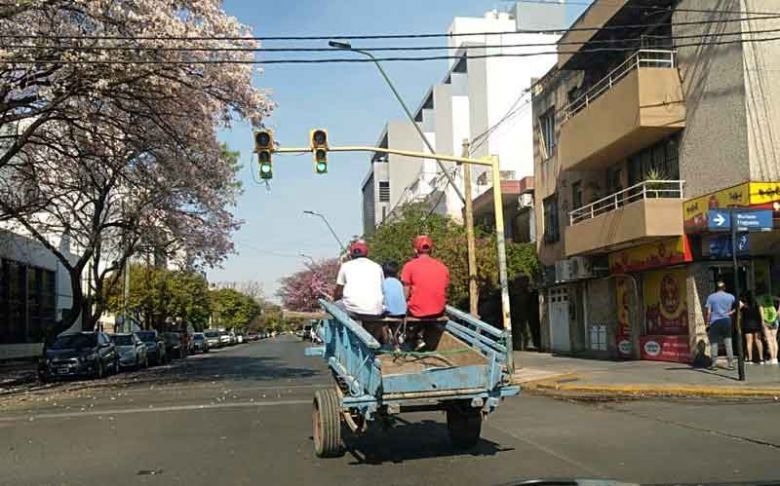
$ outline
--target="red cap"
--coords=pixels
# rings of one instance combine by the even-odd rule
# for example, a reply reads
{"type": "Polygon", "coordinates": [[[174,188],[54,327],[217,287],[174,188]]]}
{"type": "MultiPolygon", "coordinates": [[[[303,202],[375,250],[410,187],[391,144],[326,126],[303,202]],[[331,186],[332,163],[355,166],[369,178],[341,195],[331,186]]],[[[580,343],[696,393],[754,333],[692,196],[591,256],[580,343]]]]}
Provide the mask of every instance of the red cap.
{"type": "Polygon", "coordinates": [[[413,246],[416,251],[421,252],[426,251],[430,251],[433,247],[433,241],[429,236],[425,235],[421,235],[416,237],[413,243],[413,246]]]}
{"type": "Polygon", "coordinates": [[[365,257],[368,255],[368,248],[367,244],[363,241],[355,241],[350,245],[349,250],[349,254],[354,257],[360,256],[365,257]]]}

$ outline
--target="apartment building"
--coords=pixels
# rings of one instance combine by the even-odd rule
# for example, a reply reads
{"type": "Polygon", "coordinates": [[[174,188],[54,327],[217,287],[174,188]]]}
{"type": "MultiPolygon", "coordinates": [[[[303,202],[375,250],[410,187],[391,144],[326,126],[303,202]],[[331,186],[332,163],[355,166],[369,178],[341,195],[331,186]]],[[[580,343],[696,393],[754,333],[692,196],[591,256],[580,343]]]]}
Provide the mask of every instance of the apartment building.
{"type": "MultiPolygon", "coordinates": [[[[451,60],[441,82],[429,88],[413,113],[414,120],[436,152],[461,156],[463,141],[471,141],[471,156],[478,157],[490,155],[499,155],[503,179],[515,185],[524,177],[533,176],[532,120],[529,89],[533,78],[538,78],[556,62],[556,55],[528,56],[522,54],[540,50],[525,44],[549,44],[552,51],[559,35],[546,33],[534,34],[516,32],[522,30],[564,27],[566,6],[518,3],[507,11],[489,11],[482,17],[456,17],[447,31],[453,35],[449,39],[450,54],[456,59],[451,60]]],[[[462,169],[451,164],[443,164],[458,188],[453,187],[434,159],[427,159],[418,165],[410,164],[395,169],[391,159],[381,154],[373,154],[362,187],[364,203],[364,230],[367,234],[396,208],[407,202],[424,202],[437,212],[461,221],[463,208],[462,169]],[[389,200],[380,200],[380,185],[390,188],[389,200]],[[389,168],[380,164],[389,161],[389,168]]],[[[392,126],[402,122],[391,122],[379,138],[379,144],[388,143],[387,147],[400,148],[415,146],[418,151],[429,151],[415,130],[407,131],[412,140],[392,136],[392,126]],[[396,146],[394,139],[405,147],[396,146]]],[[[478,197],[492,187],[490,175],[483,167],[472,169],[474,197],[478,197]]]]}
{"type": "MultiPolygon", "coordinates": [[[[540,300],[544,346],[557,352],[638,359],[690,362],[704,357],[707,340],[702,313],[703,302],[721,278],[733,289],[732,250],[723,233],[708,230],[708,210],[729,207],[771,209],[777,219],[780,202],[780,44],[767,40],[780,25],[777,18],[763,19],[749,12],[780,12],[780,3],[770,0],[708,2],[695,0],[595,0],[558,43],[558,64],[536,83],[533,92],[535,190],[539,255],[546,269],[543,296],[540,300]]],[[[741,235],[738,272],[741,290],[780,292],[780,230],[741,235]]]]}

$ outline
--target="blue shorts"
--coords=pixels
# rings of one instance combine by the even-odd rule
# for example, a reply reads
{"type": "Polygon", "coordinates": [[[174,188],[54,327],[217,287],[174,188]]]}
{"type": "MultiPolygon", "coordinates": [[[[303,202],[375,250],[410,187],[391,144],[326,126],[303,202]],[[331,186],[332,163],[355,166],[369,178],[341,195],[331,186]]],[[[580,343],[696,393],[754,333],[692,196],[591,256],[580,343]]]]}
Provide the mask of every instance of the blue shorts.
{"type": "Polygon", "coordinates": [[[718,319],[711,323],[708,331],[708,335],[710,342],[720,341],[723,339],[732,337],[731,318],[725,318],[723,319],[718,319]]]}

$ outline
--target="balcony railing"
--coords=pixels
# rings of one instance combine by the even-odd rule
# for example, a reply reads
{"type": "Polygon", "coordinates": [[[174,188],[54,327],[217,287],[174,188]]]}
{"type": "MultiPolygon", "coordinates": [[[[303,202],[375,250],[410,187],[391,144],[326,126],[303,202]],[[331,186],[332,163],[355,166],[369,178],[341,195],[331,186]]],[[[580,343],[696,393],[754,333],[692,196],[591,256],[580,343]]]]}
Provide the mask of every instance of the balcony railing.
{"type": "Polygon", "coordinates": [[[599,215],[613,211],[627,204],[641,200],[665,198],[676,199],[683,199],[683,190],[684,180],[647,180],[593,202],[585,206],[575,209],[569,213],[570,226],[593,218],[599,215]]]}
{"type": "Polygon", "coordinates": [[[676,52],[671,50],[643,49],[637,52],[599,81],[592,86],[583,94],[562,109],[563,122],[572,117],[580,111],[588,107],[590,103],[610,89],[630,72],[641,67],[674,68],[676,64],[676,52]]]}

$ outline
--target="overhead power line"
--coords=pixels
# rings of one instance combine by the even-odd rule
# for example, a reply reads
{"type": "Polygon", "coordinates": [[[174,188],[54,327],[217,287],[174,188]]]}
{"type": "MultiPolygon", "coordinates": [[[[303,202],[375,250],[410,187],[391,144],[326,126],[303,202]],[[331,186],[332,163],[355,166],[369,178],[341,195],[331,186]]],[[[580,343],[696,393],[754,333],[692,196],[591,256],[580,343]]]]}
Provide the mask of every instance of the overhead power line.
{"type": "MultiPolygon", "coordinates": [[[[234,64],[269,65],[278,64],[314,64],[337,63],[355,63],[376,62],[372,59],[354,58],[293,59],[268,59],[264,60],[250,59],[200,59],[178,60],[148,60],[114,59],[98,60],[92,59],[76,60],[48,59],[40,58],[34,59],[12,58],[10,59],[0,59],[0,64],[40,64],[44,63],[63,64],[143,65],[189,65],[234,64]]],[[[568,51],[551,50],[520,53],[497,53],[481,55],[467,55],[458,56],[448,55],[417,57],[406,57],[402,56],[379,58],[375,60],[382,62],[452,60],[469,59],[510,58],[519,58],[549,55],[611,52],[622,52],[635,51],[637,46],[626,46],[624,47],[606,47],[568,51]]],[[[676,44],[674,48],[769,42],[779,40],[780,37],[771,37],[708,41],[676,44]]],[[[775,33],[780,32],[780,28],[766,31],[766,33],[775,33]]]]}
{"type": "MultiPolygon", "coordinates": [[[[489,36],[542,33],[558,34],[581,31],[599,31],[657,27],[667,25],[666,23],[636,23],[634,24],[610,25],[594,27],[574,27],[567,29],[524,29],[494,32],[486,31],[478,32],[432,33],[402,34],[380,34],[342,35],[338,34],[305,36],[160,36],[115,36],[101,35],[69,36],[53,36],[29,34],[1,34],[0,39],[46,39],[69,40],[152,40],[203,41],[296,41],[341,39],[346,40],[391,39],[445,38],[462,37],[489,36]]],[[[692,25],[705,25],[731,23],[756,20],[770,20],[780,18],[780,13],[755,16],[743,16],[736,18],[699,20],[675,22],[675,26],[692,25]]],[[[713,9],[712,13],[722,13],[713,9]]]]}
{"type": "MultiPolygon", "coordinates": [[[[415,51],[442,50],[453,51],[475,49],[500,49],[535,47],[627,44],[651,40],[657,41],[734,36],[738,35],[774,33],[780,31],[777,27],[771,29],[747,30],[728,32],[707,32],[691,34],[673,35],[657,35],[649,34],[638,37],[602,39],[584,41],[536,42],[527,43],[483,44],[452,46],[395,46],[361,47],[360,50],[377,52],[386,51],[415,51]]],[[[122,51],[145,52],[290,52],[341,52],[331,47],[283,47],[273,48],[251,47],[197,47],[181,46],[171,47],[167,46],[117,45],[104,46],[94,45],[55,45],[12,44],[3,46],[7,49],[28,49],[32,50],[49,49],[56,51],[122,51]]]]}

